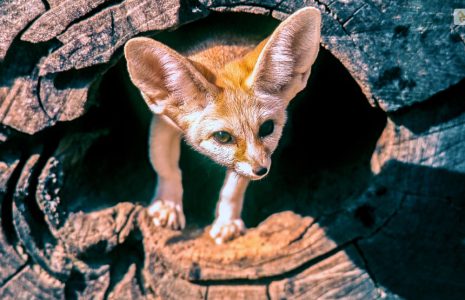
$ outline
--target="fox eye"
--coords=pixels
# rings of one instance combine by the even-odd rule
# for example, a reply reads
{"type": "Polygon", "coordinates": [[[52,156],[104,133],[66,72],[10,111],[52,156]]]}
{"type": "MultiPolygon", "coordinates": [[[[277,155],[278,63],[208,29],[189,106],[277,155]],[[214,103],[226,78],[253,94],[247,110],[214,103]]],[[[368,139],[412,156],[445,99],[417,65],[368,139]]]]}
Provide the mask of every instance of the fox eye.
{"type": "Polygon", "coordinates": [[[230,133],[229,133],[225,131],[220,131],[213,133],[213,137],[218,143],[223,144],[227,144],[232,143],[233,139],[233,138],[230,133]]]}
{"type": "Polygon", "coordinates": [[[260,126],[259,131],[259,137],[263,138],[271,134],[274,130],[274,122],[271,120],[267,120],[260,126]]]}

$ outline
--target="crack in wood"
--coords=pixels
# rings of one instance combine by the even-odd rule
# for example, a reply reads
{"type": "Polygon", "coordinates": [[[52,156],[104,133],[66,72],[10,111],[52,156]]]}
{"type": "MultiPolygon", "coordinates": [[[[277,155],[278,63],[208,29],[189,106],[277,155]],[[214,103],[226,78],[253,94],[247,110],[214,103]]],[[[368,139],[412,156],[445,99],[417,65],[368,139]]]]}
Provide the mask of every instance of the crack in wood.
{"type": "Polygon", "coordinates": [[[58,269],[50,263],[50,253],[46,253],[49,249],[48,245],[55,249],[57,243],[55,238],[45,222],[41,223],[45,217],[35,200],[38,178],[48,159],[55,150],[58,145],[58,139],[49,141],[44,147],[40,155],[38,154],[31,156],[27,163],[28,170],[25,170],[31,174],[26,174],[22,169],[21,186],[17,186],[13,201],[13,222],[16,233],[32,259],[48,273],[52,276],[61,281],[65,281],[69,275],[70,270],[64,269],[60,268],[66,266],[67,257],[63,257],[65,263],[58,269]],[[30,222],[34,222],[34,227],[31,226],[30,222]],[[37,236],[33,236],[39,233],[41,233],[37,236]]]}
{"type": "Polygon", "coordinates": [[[296,275],[307,269],[312,266],[317,264],[344,250],[351,245],[360,238],[355,238],[337,246],[331,250],[324,253],[313,258],[299,266],[289,271],[284,272],[278,275],[266,276],[256,279],[236,279],[218,280],[204,279],[200,281],[198,280],[190,280],[190,282],[197,284],[201,286],[228,285],[262,285],[271,283],[273,281],[279,280],[291,277],[296,275]]]}
{"type": "MultiPolygon", "coordinates": [[[[113,11],[110,9],[123,3],[126,0],[104,0],[101,4],[91,10],[85,14],[71,21],[61,33],[65,32],[69,29],[74,25],[79,23],[99,13],[108,9],[110,10],[112,15],[113,15],[113,11]]],[[[71,0],[72,3],[75,0],[71,0]]],[[[112,22],[114,22],[113,19],[112,22]]]]}
{"type": "MultiPolygon", "coordinates": [[[[269,9],[272,9],[277,5],[275,4],[272,5],[267,3],[263,4],[257,4],[254,2],[250,2],[246,1],[244,2],[222,3],[216,4],[205,4],[205,7],[209,9],[226,8],[233,8],[238,6],[247,7],[257,7],[269,9]]],[[[279,1],[282,2],[283,0],[279,1]]]]}
{"type": "Polygon", "coordinates": [[[364,253],[361,248],[358,244],[358,241],[354,241],[354,247],[360,256],[363,262],[364,266],[364,268],[371,279],[377,288],[379,287],[379,286],[378,282],[374,273],[371,269],[368,263],[368,261],[364,253]]]}
{"type": "Polygon", "coordinates": [[[125,242],[115,247],[108,255],[111,259],[109,273],[109,283],[107,288],[104,294],[104,299],[108,299],[110,294],[114,291],[115,287],[124,280],[125,275],[129,272],[132,265],[135,268],[134,273],[134,277],[139,288],[142,293],[144,292],[144,288],[139,281],[141,280],[141,278],[137,279],[138,275],[139,269],[143,267],[143,259],[137,257],[137,255],[141,255],[141,253],[134,256],[125,256],[119,255],[120,252],[127,255],[128,248],[133,248],[133,252],[142,249],[142,246],[138,245],[142,241],[134,241],[127,239],[125,242]]]}
{"type": "Polygon", "coordinates": [[[22,37],[23,40],[34,43],[43,42],[55,38],[72,27],[74,25],[96,14],[105,9],[122,3],[125,0],[105,0],[91,1],[83,0],[79,4],[74,1],[64,1],[49,9],[37,19],[32,24],[22,37]],[[55,25],[54,28],[50,26],[55,25]]]}
{"type": "MultiPolygon", "coordinates": [[[[15,245],[18,241],[18,237],[15,233],[15,230],[13,224],[12,208],[14,195],[16,187],[21,175],[23,169],[26,163],[26,157],[24,153],[23,153],[12,174],[10,178],[7,183],[6,193],[1,204],[1,229],[5,236],[7,241],[11,245],[15,245]]],[[[16,247],[13,247],[15,250],[16,252],[16,247]]]]}
{"type": "Polygon", "coordinates": [[[319,7],[325,8],[324,9],[324,11],[329,15],[338,23],[339,23],[340,27],[343,31],[350,39],[354,44],[355,46],[355,43],[351,35],[346,29],[344,26],[344,23],[334,11],[325,3],[320,0],[311,0],[319,7]]]}
{"type": "MultiPolygon", "coordinates": [[[[47,117],[51,120],[55,121],[55,117],[54,119],[49,113],[45,107],[45,106],[41,97],[41,93],[40,92],[41,90],[42,76],[36,76],[37,80],[35,92],[35,95],[39,104],[39,106],[47,117]]],[[[36,69],[35,72],[37,72],[36,75],[38,74],[39,70],[39,69],[36,65],[36,69]]]]}
{"type": "MultiPolygon", "coordinates": [[[[450,144],[444,147],[439,147],[443,145],[440,143],[435,144],[436,149],[435,149],[433,154],[424,156],[419,160],[418,161],[419,164],[422,164],[433,158],[437,158],[441,156],[441,154],[444,154],[448,152],[452,149],[462,145],[465,143],[465,140],[459,140],[454,143],[450,143],[450,144]]],[[[460,147],[461,150],[464,147],[460,147]]]]}
{"type": "Polygon", "coordinates": [[[204,296],[204,300],[208,300],[209,286],[206,286],[205,295],[204,296]]]}
{"type": "Polygon", "coordinates": [[[289,242],[289,246],[303,239],[310,229],[311,227],[317,223],[317,219],[313,219],[311,223],[307,226],[306,227],[300,234],[289,242]]]}
{"type": "Polygon", "coordinates": [[[30,259],[28,258],[25,263],[18,268],[15,272],[6,278],[0,286],[0,290],[1,289],[6,285],[12,280],[18,276],[30,263],[30,259]]]}
{"type": "Polygon", "coordinates": [[[401,197],[393,211],[389,216],[387,216],[381,224],[368,234],[355,238],[354,242],[355,241],[357,241],[374,237],[376,235],[391,222],[402,208],[404,204],[404,202],[406,198],[406,194],[404,193],[403,197],[402,195],[401,197]]]}
{"type": "Polygon", "coordinates": [[[27,28],[29,24],[39,17],[40,17],[41,13],[45,11],[45,6],[41,0],[36,0],[32,1],[27,0],[23,1],[4,1],[0,2],[0,24],[3,29],[0,35],[0,62],[3,62],[15,39],[23,33],[27,28]]]}
{"type": "Polygon", "coordinates": [[[266,296],[267,300],[271,300],[272,298],[270,292],[270,283],[267,283],[266,286],[266,296]]]}
{"type": "Polygon", "coordinates": [[[140,208],[134,205],[131,209],[127,215],[126,219],[119,230],[116,232],[115,233],[117,236],[118,243],[123,243],[123,241],[120,235],[120,234],[124,231],[128,229],[126,227],[130,226],[129,222],[134,222],[137,218],[138,213],[140,212],[140,208]]]}
{"type": "Polygon", "coordinates": [[[341,26],[345,27],[348,22],[351,21],[356,14],[363,9],[369,5],[367,3],[363,3],[359,8],[355,9],[351,15],[347,17],[347,19],[343,21],[341,20],[342,21],[341,26]]]}
{"type": "Polygon", "coordinates": [[[41,0],[45,8],[45,12],[46,11],[50,10],[50,3],[46,0],[41,0]]]}

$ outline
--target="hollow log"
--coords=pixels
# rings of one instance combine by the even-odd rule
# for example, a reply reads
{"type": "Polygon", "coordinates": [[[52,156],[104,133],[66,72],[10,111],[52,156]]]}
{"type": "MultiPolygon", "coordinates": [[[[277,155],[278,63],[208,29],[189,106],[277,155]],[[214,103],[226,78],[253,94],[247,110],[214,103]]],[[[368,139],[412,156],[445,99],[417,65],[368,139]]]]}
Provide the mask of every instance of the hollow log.
{"type": "Polygon", "coordinates": [[[463,299],[465,284],[465,26],[453,24],[453,9],[463,7],[463,1],[418,1],[334,0],[282,1],[260,0],[117,0],[47,0],[39,1],[7,0],[0,3],[0,225],[0,299],[282,299],[377,299],[463,299]],[[179,232],[154,227],[146,212],[156,178],[148,162],[147,141],[149,113],[127,75],[121,47],[132,37],[144,35],[169,43],[191,32],[226,21],[233,29],[236,23],[274,25],[305,5],[319,8],[323,17],[321,50],[307,87],[289,107],[289,121],[267,180],[252,184],[247,193],[243,216],[249,229],[242,237],[223,245],[215,245],[207,234],[224,169],[212,165],[183,145],[181,164],[184,178],[187,229],[179,232]]]}

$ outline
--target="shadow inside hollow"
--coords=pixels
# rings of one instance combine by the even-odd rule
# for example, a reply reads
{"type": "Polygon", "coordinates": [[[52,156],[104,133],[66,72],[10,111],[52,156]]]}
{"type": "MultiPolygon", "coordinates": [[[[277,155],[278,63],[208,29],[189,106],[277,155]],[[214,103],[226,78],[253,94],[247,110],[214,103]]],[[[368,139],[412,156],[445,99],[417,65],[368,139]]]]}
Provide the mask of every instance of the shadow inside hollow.
{"type": "MultiPolygon", "coordinates": [[[[379,285],[405,299],[462,299],[465,292],[465,253],[464,249],[465,223],[463,216],[465,212],[465,175],[439,168],[434,168],[396,162],[390,162],[374,180],[383,185],[386,192],[382,195],[374,195],[373,201],[381,201],[385,203],[401,202],[391,218],[374,235],[360,239],[357,243],[373,277],[379,285]]],[[[337,243],[341,232],[325,232],[337,243]]],[[[374,207],[374,217],[377,218],[377,207],[374,207]]],[[[365,269],[365,266],[358,266],[365,269]]]]}
{"type": "Polygon", "coordinates": [[[356,197],[366,189],[371,178],[370,160],[378,138],[385,125],[385,114],[381,111],[371,107],[359,87],[341,63],[326,50],[321,49],[306,88],[291,103],[288,109],[289,117],[280,145],[273,157],[272,169],[268,178],[260,182],[254,183],[248,191],[244,212],[245,221],[254,225],[275,211],[291,210],[304,215],[315,217],[341,209],[343,203],[356,197]]]}

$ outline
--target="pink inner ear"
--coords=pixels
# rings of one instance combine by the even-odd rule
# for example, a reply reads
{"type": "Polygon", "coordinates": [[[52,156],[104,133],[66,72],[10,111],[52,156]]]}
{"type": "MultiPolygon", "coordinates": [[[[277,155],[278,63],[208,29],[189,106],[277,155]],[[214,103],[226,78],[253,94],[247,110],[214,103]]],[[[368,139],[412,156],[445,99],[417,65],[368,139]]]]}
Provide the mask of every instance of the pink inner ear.
{"type": "Polygon", "coordinates": [[[125,54],[127,59],[129,72],[131,79],[144,96],[144,99],[149,107],[153,112],[158,114],[163,113],[166,106],[169,102],[173,106],[189,104],[199,105],[205,97],[205,91],[209,91],[213,93],[215,89],[191,63],[186,58],[170,48],[154,40],[146,38],[135,38],[127,43],[125,49],[125,54]]]}
{"type": "Polygon", "coordinates": [[[164,87],[163,78],[158,75],[163,73],[162,72],[160,65],[156,56],[154,53],[152,45],[152,40],[145,38],[137,38],[128,42],[125,47],[125,54],[127,61],[129,74],[132,81],[139,89],[145,97],[144,98],[148,105],[153,104],[158,99],[162,99],[167,97],[167,91],[164,87]]]}
{"type": "Polygon", "coordinates": [[[297,12],[280,24],[269,39],[262,51],[255,66],[254,70],[249,81],[254,88],[259,92],[271,96],[277,96],[288,101],[304,88],[310,72],[311,67],[315,60],[319,49],[321,16],[318,10],[309,8],[297,12]]]}

